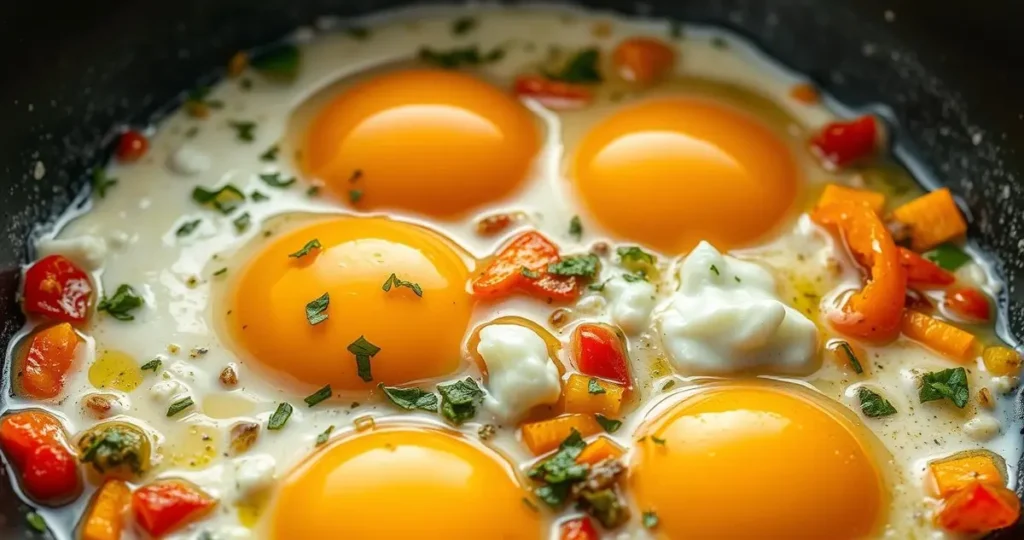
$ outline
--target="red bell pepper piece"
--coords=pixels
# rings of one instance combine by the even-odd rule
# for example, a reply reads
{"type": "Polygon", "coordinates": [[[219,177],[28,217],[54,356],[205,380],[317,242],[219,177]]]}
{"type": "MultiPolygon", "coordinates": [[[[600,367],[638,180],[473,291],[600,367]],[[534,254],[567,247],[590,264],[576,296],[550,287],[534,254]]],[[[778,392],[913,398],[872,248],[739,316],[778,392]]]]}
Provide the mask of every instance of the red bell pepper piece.
{"type": "Polygon", "coordinates": [[[25,410],[4,416],[0,424],[0,447],[18,472],[24,492],[36,502],[49,505],[58,505],[66,503],[78,497],[83,489],[82,478],[76,458],[67,445],[65,432],[59,420],[47,413],[35,410],[25,410]]]}
{"type": "Polygon", "coordinates": [[[147,152],[149,147],[149,141],[142,133],[136,130],[127,130],[120,137],[115,152],[117,159],[122,162],[129,163],[137,161],[143,157],[147,152]]]}
{"type": "Polygon", "coordinates": [[[849,297],[840,310],[834,310],[827,315],[837,331],[849,336],[876,342],[887,342],[898,337],[901,328],[906,289],[906,273],[900,262],[899,252],[889,232],[881,220],[868,206],[850,201],[840,201],[820,207],[813,212],[812,219],[823,226],[835,228],[840,232],[855,259],[870,270],[870,276],[863,288],[849,297]]]}
{"type": "Polygon", "coordinates": [[[969,485],[956,491],[945,500],[935,518],[936,525],[950,532],[965,533],[985,533],[1008,527],[1016,522],[1020,513],[1020,503],[1014,492],[1000,485],[995,485],[978,482],[974,482],[969,485]]]}
{"type": "Polygon", "coordinates": [[[534,99],[546,107],[553,110],[561,110],[581,108],[590,104],[593,100],[593,92],[584,86],[557,81],[553,81],[538,75],[520,75],[515,82],[514,91],[517,96],[534,99]]]}
{"type": "Polygon", "coordinates": [[[618,330],[608,325],[596,323],[582,323],[575,329],[572,338],[572,353],[577,367],[583,374],[614,381],[628,388],[632,388],[632,381],[630,376],[629,363],[624,338],[618,330]]]}
{"type": "Polygon", "coordinates": [[[866,115],[850,121],[833,122],[827,125],[811,139],[811,146],[818,155],[829,164],[840,167],[873,154],[877,148],[879,131],[878,122],[872,115],[866,115]]]}
{"type": "Polygon", "coordinates": [[[586,516],[575,518],[562,523],[559,527],[560,536],[560,540],[599,540],[599,535],[591,520],[586,516]]]}
{"type": "Polygon", "coordinates": [[[560,258],[557,246],[534,230],[520,235],[498,253],[482,273],[473,280],[472,289],[475,296],[485,298],[499,298],[508,296],[516,292],[522,292],[531,296],[559,301],[573,301],[581,294],[582,284],[575,276],[559,276],[548,274],[548,265],[558,262],[560,258]]]}
{"type": "Polygon", "coordinates": [[[954,283],[956,279],[954,275],[913,251],[899,246],[900,263],[906,271],[908,287],[923,288],[942,287],[954,283]]]}
{"type": "Polygon", "coordinates": [[[988,298],[982,293],[976,289],[964,287],[951,290],[947,292],[944,302],[944,306],[954,315],[969,322],[987,322],[990,318],[990,304],[988,298]]]}
{"type": "Polygon", "coordinates": [[[178,529],[208,513],[216,505],[216,501],[198,488],[183,480],[162,480],[141,487],[132,494],[132,511],[137,521],[149,535],[158,537],[178,529]]]}
{"type": "Polygon", "coordinates": [[[24,282],[23,305],[26,312],[43,315],[58,321],[76,323],[82,322],[86,319],[93,292],[93,287],[87,274],[65,257],[58,255],[51,255],[38,261],[27,270],[24,282]]]}
{"type": "Polygon", "coordinates": [[[60,323],[37,332],[32,337],[28,348],[17,371],[17,386],[21,393],[35,399],[47,399],[56,397],[62,392],[66,376],[71,366],[80,339],[69,323],[60,323]]]}

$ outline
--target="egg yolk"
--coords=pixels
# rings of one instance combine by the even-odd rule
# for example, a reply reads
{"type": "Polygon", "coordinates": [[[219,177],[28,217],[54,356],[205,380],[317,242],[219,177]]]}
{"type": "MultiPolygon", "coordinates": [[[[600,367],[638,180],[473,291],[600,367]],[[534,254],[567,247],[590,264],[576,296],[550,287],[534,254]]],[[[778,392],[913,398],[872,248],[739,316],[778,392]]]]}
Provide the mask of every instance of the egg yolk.
{"type": "Polygon", "coordinates": [[[676,98],[647,101],[621,110],[600,122],[584,136],[575,157],[571,174],[580,197],[593,216],[613,234],[670,253],[685,253],[703,239],[727,250],[753,242],[770,231],[791,208],[797,191],[798,175],[795,160],[789,148],[771,130],[743,112],[719,104],[693,98],[676,98]]]}
{"type": "Polygon", "coordinates": [[[271,525],[271,539],[321,538],[371,539],[410,538],[448,538],[541,539],[540,514],[523,503],[527,492],[522,489],[511,466],[496,453],[463,437],[436,429],[384,428],[344,438],[316,454],[286,478],[274,503],[271,525]]]}
{"type": "Polygon", "coordinates": [[[632,466],[631,489],[641,509],[656,512],[660,519],[658,531],[662,538],[710,539],[825,538],[836,540],[868,537],[876,531],[888,505],[882,477],[864,440],[869,435],[851,420],[830,410],[801,389],[785,390],[768,384],[712,388],[685,399],[641,428],[632,466]]]}
{"type": "Polygon", "coordinates": [[[538,125],[527,109],[508,94],[479,79],[455,71],[415,69],[380,75],[341,93],[320,112],[309,129],[302,154],[302,166],[308,175],[320,179],[360,209],[401,209],[439,217],[455,216],[512,193],[523,181],[539,146],[538,125]],[[358,197],[351,197],[352,190],[360,192],[358,197]]]}
{"type": "Polygon", "coordinates": [[[445,375],[460,367],[460,346],[469,323],[472,300],[465,287],[470,271],[467,260],[448,240],[423,227],[383,218],[342,217],[323,220],[276,237],[245,265],[233,289],[226,321],[233,336],[260,368],[265,368],[278,380],[292,382],[307,390],[329,384],[335,390],[367,388],[382,382],[391,385],[445,375]],[[380,349],[374,353],[353,345],[361,338],[380,349]],[[367,368],[361,376],[356,355],[362,351],[367,368]],[[314,240],[320,245],[298,255],[314,240]],[[395,284],[392,275],[406,285],[395,284]],[[386,283],[391,283],[390,291],[383,290],[386,283]]]}

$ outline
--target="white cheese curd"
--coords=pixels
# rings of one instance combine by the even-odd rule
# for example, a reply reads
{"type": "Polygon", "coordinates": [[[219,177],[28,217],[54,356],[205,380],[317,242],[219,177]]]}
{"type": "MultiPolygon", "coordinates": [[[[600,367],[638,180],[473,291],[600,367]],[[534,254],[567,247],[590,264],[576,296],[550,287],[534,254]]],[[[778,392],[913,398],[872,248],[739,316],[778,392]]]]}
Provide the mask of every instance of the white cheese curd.
{"type": "Polygon", "coordinates": [[[275,485],[276,460],[268,454],[256,454],[254,455],[240,457],[233,460],[233,467],[236,499],[241,502],[254,502],[269,491],[275,485]]]}
{"type": "Polygon", "coordinates": [[[151,386],[149,390],[150,397],[159,402],[166,402],[170,403],[175,398],[187,392],[188,388],[184,384],[172,379],[168,379],[156,383],[151,386]]]}
{"type": "Polygon", "coordinates": [[[102,267],[107,254],[107,242],[102,238],[91,235],[83,235],[78,237],[63,239],[42,239],[36,246],[39,258],[60,254],[86,270],[96,270],[102,267]]]}
{"type": "Polygon", "coordinates": [[[1020,381],[1019,377],[1011,376],[999,376],[991,378],[991,389],[999,394],[1008,394],[1014,391],[1019,385],[1020,381]]]}
{"type": "Polygon", "coordinates": [[[680,285],[669,301],[655,316],[657,328],[669,357],[676,368],[682,371],[721,374],[749,370],[773,373],[800,373],[812,370],[818,338],[815,325],[797,311],[787,306],[776,297],[774,279],[768,271],[756,264],[723,255],[707,242],[701,242],[682,263],[678,276],[680,285]]]}
{"type": "Polygon", "coordinates": [[[609,304],[609,314],[613,322],[627,334],[638,334],[647,328],[651,313],[655,306],[657,291],[654,285],[645,280],[628,281],[621,277],[614,277],[605,283],[602,291],[609,304]]]}
{"type": "Polygon", "coordinates": [[[188,143],[184,143],[168,157],[167,165],[170,170],[175,173],[184,176],[193,176],[206,171],[211,167],[211,158],[206,154],[197,149],[188,143]]]}
{"type": "Polygon", "coordinates": [[[991,415],[985,413],[981,413],[964,423],[962,427],[971,439],[981,442],[988,441],[1000,433],[1000,425],[998,420],[991,415]]]}
{"type": "Polygon", "coordinates": [[[518,420],[536,405],[557,403],[561,392],[559,372],[549,356],[546,343],[538,334],[526,327],[512,324],[492,324],[480,330],[480,340],[477,351],[485,362],[488,373],[487,389],[489,393],[483,404],[499,418],[509,422],[518,420]]]}

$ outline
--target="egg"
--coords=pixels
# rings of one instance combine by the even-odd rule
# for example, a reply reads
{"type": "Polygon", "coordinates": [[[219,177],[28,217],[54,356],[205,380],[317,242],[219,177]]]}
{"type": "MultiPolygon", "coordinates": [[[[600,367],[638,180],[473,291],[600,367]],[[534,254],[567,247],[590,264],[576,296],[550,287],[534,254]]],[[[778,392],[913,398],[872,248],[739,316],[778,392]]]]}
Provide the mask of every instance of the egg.
{"type": "Polygon", "coordinates": [[[515,421],[521,419],[535,406],[555,403],[559,400],[561,387],[559,371],[550,358],[547,343],[532,329],[517,324],[491,324],[479,329],[479,342],[476,346],[476,351],[484,362],[488,377],[487,384],[488,395],[484,404],[500,418],[506,421],[515,421]]]}

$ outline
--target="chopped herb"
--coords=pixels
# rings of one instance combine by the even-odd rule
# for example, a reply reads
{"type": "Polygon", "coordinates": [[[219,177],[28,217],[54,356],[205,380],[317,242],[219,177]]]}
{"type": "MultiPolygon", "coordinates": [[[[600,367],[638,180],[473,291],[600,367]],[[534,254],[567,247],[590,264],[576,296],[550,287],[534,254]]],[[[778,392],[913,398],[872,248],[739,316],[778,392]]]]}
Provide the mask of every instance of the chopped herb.
{"type": "Polygon", "coordinates": [[[741,278],[737,276],[734,276],[734,280],[738,283],[742,282],[741,281],[741,278]]]}
{"type": "Polygon", "coordinates": [[[349,178],[349,183],[354,183],[358,181],[363,175],[363,171],[360,169],[355,169],[349,178]]]}
{"type": "Polygon", "coordinates": [[[724,49],[728,47],[728,42],[723,38],[719,36],[713,36],[710,41],[711,47],[718,49],[724,49]]]}
{"type": "Polygon", "coordinates": [[[638,263],[646,265],[654,265],[656,262],[656,258],[651,254],[636,246],[630,246],[617,248],[616,252],[623,263],[638,263]]]}
{"type": "Polygon", "coordinates": [[[320,191],[321,187],[318,185],[311,185],[311,186],[307,188],[306,192],[305,192],[308,197],[314,197],[318,195],[320,191]]]}
{"type": "Polygon", "coordinates": [[[291,405],[287,403],[280,403],[269,419],[267,427],[268,430],[279,430],[284,427],[293,411],[293,409],[291,405]]]}
{"type": "Polygon", "coordinates": [[[862,411],[865,416],[873,418],[889,416],[898,412],[891,403],[878,394],[866,388],[860,387],[858,394],[862,411]]]}
{"type": "Polygon", "coordinates": [[[581,239],[583,233],[583,229],[581,221],[579,216],[574,216],[570,219],[569,228],[569,235],[577,239],[577,240],[581,239]]]}
{"type": "Polygon", "coordinates": [[[26,514],[26,522],[29,527],[36,532],[40,533],[44,533],[48,530],[44,518],[35,511],[31,511],[26,514]]]}
{"type": "Polygon", "coordinates": [[[419,60],[448,69],[453,69],[465,66],[474,66],[494,63],[504,58],[506,51],[498,46],[487,53],[481,53],[477,44],[443,51],[434,50],[428,47],[421,48],[419,52],[419,60]]]}
{"type": "Polygon", "coordinates": [[[600,414],[596,414],[595,417],[597,421],[605,431],[609,433],[613,433],[621,427],[622,423],[620,420],[612,419],[606,417],[600,414]]]}
{"type": "Polygon", "coordinates": [[[675,386],[676,382],[675,380],[670,380],[664,384],[661,389],[662,391],[666,391],[670,389],[675,386]]]}
{"type": "Polygon", "coordinates": [[[531,270],[524,266],[520,268],[520,273],[525,277],[529,279],[537,279],[541,276],[538,272],[531,270]]]}
{"type": "Polygon", "coordinates": [[[960,248],[954,244],[946,243],[938,246],[932,250],[924,253],[924,257],[933,262],[942,268],[949,271],[955,271],[969,262],[971,262],[971,257],[960,248]]]}
{"type": "Polygon", "coordinates": [[[279,147],[275,144],[269,148],[260,155],[260,160],[267,162],[272,162],[276,160],[279,152],[279,147]]]}
{"type": "Polygon", "coordinates": [[[326,313],[329,303],[329,293],[325,292],[323,295],[307,303],[305,310],[307,320],[310,325],[315,325],[327,320],[330,316],[326,313]]]}
{"type": "Polygon", "coordinates": [[[370,37],[371,33],[370,29],[365,27],[357,26],[351,26],[345,30],[348,35],[354,39],[362,41],[370,37]]]}
{"type": "Polygon", "coordinates": [[[588,393],[594,395],[605,394],[606,390],[601,386],[596,378],[590,378],[588,384],[588,393]]]}
{"type": "Polygon", "coordinates": [[[363,196],[363,192],[364,191],[360,190],[353,189],[348,192],[350,202],[353,204],[357,204],[361,200],[363,196]]]}
{"type": "Polygon", "coordinates": [[[251,216],[247,211],[234,219],[232,222],[237,232],[241,233],[248,229],[251,224],[251,216]]]}
{"type": "Polygon", "coordinates": [[[250,198],[255,202],[261,202],[265,201],[270,200],[270,197],[266,195],[259,191],[254,191],[250,194],[250,198]]]}
{"type": "Polygon", "coordinates": [[[101,198],[105,198],[107,191],[118,183],[118,179],[114,178],[108,177],[104,168],[93,168],[91,175],[91,185],[93,192],[101,198]]]}
{"type": "Polygon", "coordinates": [[[306,243],[300,250],[293,253],[289,254],[289,257],[294,258],[300,258],[308,255],[311,250],[316,249],[320,249],[322,246],[319,240],[315,238],[306,243]]]}
{"type": "Polygon", "coordinates": [[[424,295],[421,287],[419,284],[407,281],[400,280],[395,273],[392,273],[382,287],[382,291],[389,292],[394,287],[405,287],[411,289],[416,296],[421,297],[424,295]]]}
{"type": "Polygon", "coordinates": [[[356,358],[358,376],[364,381],[369,382],[372,378],[370,359],[380,351],[381,348],[366,340],[364,336],[360,336],[359,338],[347,347],[347,350],[353,354],[356,358]]]}
{"type": "Polygon", "coordinates": [[[225,266],[224,268],[221,268],[213,273],[212,275],[215,276],[220,276],[226,274],[228,270],[225,266]]]}
{"type": "Polygon", "coordinates": [[[560,276],[574,276],[590,278],[595,276],[598,271],[598,258],[591,254],[566,257],[555,263],[550,264],[547,268],[548,273],[560,276]]]}
{"type": "Polygon", "coordinates": [[[317,446],[323,445],[328,441],[331,434],[334,428],[334,425],[329,425],[326,429],[317,436],[315,444],[317,446]]]}
{"type": "Polygon", "coordinates": [[[649,437],[655,444],[663,446],[666,444],[666,440],[653,435],[649,437]]]}
{"type": "Polygon", "coordinates": [[[642,515],[642,524],[644,528],[649,529],[653,529],[657,527],[659,523],[659,518],[655,511],[645,511],[642,515]]]}
{"type": "Polygon", "coordinates": [[[484,393],[472,378],[467,378],[453,383],[437,385],[437,389],[442,398],[440,412],[445,419],[454,425],[459,425],[475,416],[477,404],[483,401],[484,393]]]}
{"type": "Polygon", "coordinates": [[[648,280],[645,274],[641,272],[634,273],[624,274],[621,276],[623,280],[629,283],[639,282],[648,280]]]}
{"type": "Polygon", "coordinates": [[[192,195],[192,200],[201,205],[208,205],[213,207],[223,214],[229,214],[239,207],[245,200],[245,194],[232,184],[227,184],[215,190],[209,190],[200,186],[196,186],[193,190],[192,195]]]}
{"type": "Polygon", "coordinates": [[[926,373],[922,379],[923,383],[919,393],[921,403],[945,398],[950,400],[959,408],[964,408],[968,402],[969,394],[968,381],[966,371],[963,367],[958,367],[935,372],[926,373]]]}
{"type": "Polygon", "coordinates": [[[579,52],[563,66],[561,70],[557,72],[546,72],[545,75],[548,79],[577,84],[598,83],[602,82],[603,78],[599,70],[600,53],[597,48],[588,48],[579,52]]]}
{"type": "Polygon", "coordinates": [[[255,140],[255,130],[257,126],[256,122],[246,121],[229,121],[229,126],[235,130],[237,139],[243,142],[251,142],[255,140]]]}
{"type": "Polygon", "coordinates": [[[297,75],[301,58],[299,49],[295,45],[287,44],[280,44],[260,54],[251,60],[251,66],[258,71],[266,75],[277,78],[288,79],[292,79],[297,75]]]}
{"type": "Polygon", "coordinates": [[[269,186],[277,188],[286,188],[294,184],[297,180],[295,177],[283,178],[280,172],[274,172],[272,173],[259,174],[259,178],[269,186]]]}
{"type": "Polygon", "coordinates": [[[172,403],[169,407],[166,414],[167,417],[172,417],[195,404],[191,396],[187,396],[172,403]]]}
{"type": "Polygon", "coordinates": [[[606,280],[605,282],[597,283],[593,283],[587,286],[590,291],[601,292],[605,289],[606,280]]]}
{"type": "Polygon", "coordinates": [[[117,320],[126,321],[134,320],[134,316],[130,312],[142,306],[144,301],[129,284],[122,284],[116,290],[114,295],[110,298],[104,297],[97,306],[97,310],[106,312],[117,320]]]}
{"type": "Polygon", "coordinates": [[[840,350],[852,367],[855,373],[862,374],[864,370],[851,345],[845,341],[841,341],[836,344],[836,348],[840,350]]]}
{"type": "Polygon", "coordinates": [[[404,409],[411,410],[418,409],[435,413],[438,409],[438,398],[436,394],[432,392],[428,392],[416,387],[403,388],[399,387],[386,387],[381,382],[378,386],[390,400],[394,404],[404,409]]]}
{"type": "Polygon", "coordinates": [[[546,483],[533,491],[537,497],[551,507],[559,507],[565,502],[571,492],[572,485],[586,478],[589,467],[585,464],[575,463],[586,444],[579,432],[574,427],[569,436],[561,443],[557,452],[551,457],[542,461],[528,472],[528,477],[546,483]]]}
{"type": "Polygon", "coordinates": [[[452,33],[456,35],[463,35],[474,29],[477,25],[477,20],[472,17],[462,17],[455,20],[452,24],[452,33]]]}
{"type": "Polygon", "coordinates": [[[92,427],[80,437],[77,444],[81,462],[90,464],[95,471],[101,474],[112,471],[137,475],[145,472],[148,450],[148,436],[137,426],[122,422],[112,422],[92,427]]]}
{"type": "Polygon", "coordinates": [[[195,220],[187,221],[180,226],[176,229],[175,233],[177,237],[182,237],[187,236],[196,230],[203,220],[197,219],[195,220]]]}
{"type": "Polygon", "coordinates": [[[710,267],[710,271],[716,275],[716,276],[720,276],[721,275],[719,270],[716,265],[712,264],[710,267]]]}
{"type": "Polygon", "coordinates": [[[329,398],[332,393],[330,383],[312,394],[304,398],[305,403],[310,407],[312,407],[329,398]]]}
{"type": "Polygon", "coordinates": [[[140,370],[145,371],[149,370],[150,371],[157,372],[162,364],[162,359],[157,358],[147,362],[140,366],[140,370]]]}

